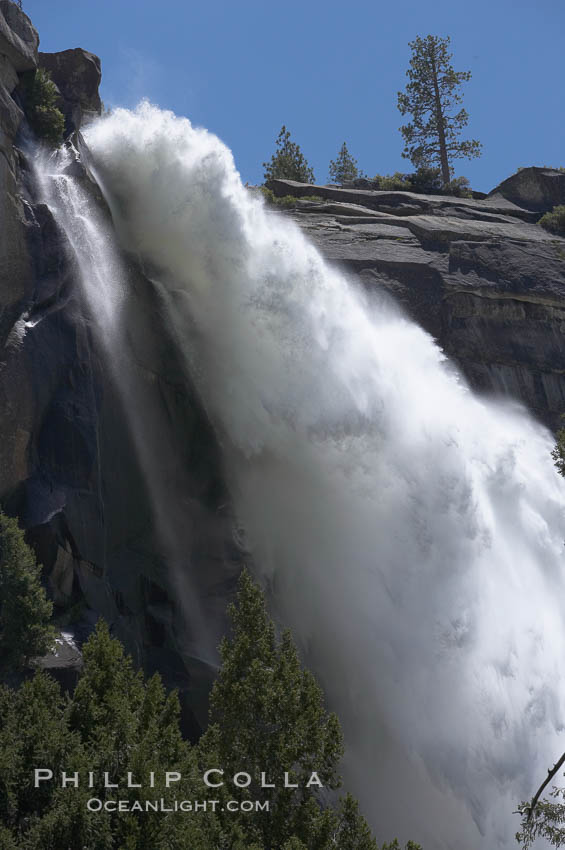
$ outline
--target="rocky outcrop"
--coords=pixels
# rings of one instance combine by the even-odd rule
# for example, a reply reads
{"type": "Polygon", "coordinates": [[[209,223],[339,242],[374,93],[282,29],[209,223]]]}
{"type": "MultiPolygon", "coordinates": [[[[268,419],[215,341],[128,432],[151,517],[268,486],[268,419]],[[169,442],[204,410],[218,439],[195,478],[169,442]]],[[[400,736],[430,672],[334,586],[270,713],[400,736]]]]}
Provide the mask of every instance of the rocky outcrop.
{"type": "Polygon", "coordinates": [[[565,410],[565,240],[549,233],[536,224],[542,212],[539,185],[545,186],[545,205],[554,204],[562,174],[541,169],[525,169],[481,200],[306,185],[280,179],[269,184],[277,196],[294,195],[298,201],[290,214],[327,259],[354,273],[371,293],[390,293],[418,323],[431,333],[450,357],[456,361],[474,388],[523,401],[535,415],[551,427],[557,427],[565,410]],[[524,172],[536,173],[535,188],[528,199],[525,182],[521,183],[521,196],[507,187],[524,172]],[[319,203],[300,199],[314,195],[323,199],[319,203]],[[523,207],[515,202],[520,197],[523,207]]]}
{"type": "Polygon", "coordinates": [[[58,105],[65,117],[67,135],[80,129],[80,127],[101,114],[102,106],[99,94],[99,87],[101,80],[101,68],[100,59],[95,55],[81,48],[76,48],[54,53],[39,53],[39,66],[48,71],[60,94],[60,101],[58,105]]]}
{"type": "Polygon", "coordinates": [[[489,193],[489,200],[494,201],[504,199],[527,209],[542,212],[550,211],[554,206],[565,204],[565,171],[546,168],[531,167],[521,169],[489,193]]]}
{"type": "Polygon", "coordinates": [[[540,216],[524,208],[501,196],[495,196],[481,200],[399,191],[378,191],[367,189],[350,189],[333,186],[315,186],[290,180],[272,179],[266,184],[278,198],[289,195],[299,198],[316,195],[325,200],[357,205],[362,208],[400,216],[406,216],[430,213],[439,216],[450,216],[458,218],[490,218],[498,215],[514,217],[525,221],[536,222],[540,216]]]}
{"type": "Polygon", "coordinates": [[[27,15],[11,0],[0,0],[0,53],[17,73],[34,69],[37,65],[37,53],[39,42],[38,34],[27,15]]]}
{"type": "Polygon", "coordinates": [[[72,632],[63,631],[56,634],[53,650],[45,656],[35,660],[35,665],[40,669],[48,673],[57,680],[65,692],[72,692],[78,682],[84,666],[82,654],[74,639],[72,632]]]}

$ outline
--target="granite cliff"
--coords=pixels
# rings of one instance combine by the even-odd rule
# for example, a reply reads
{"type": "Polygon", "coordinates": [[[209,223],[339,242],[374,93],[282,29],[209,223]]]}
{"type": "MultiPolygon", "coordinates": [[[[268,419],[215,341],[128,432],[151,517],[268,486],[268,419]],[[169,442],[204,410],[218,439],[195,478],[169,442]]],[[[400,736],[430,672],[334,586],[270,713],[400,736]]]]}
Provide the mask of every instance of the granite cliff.
{"type": "Polygon", "coordinates": [[[565,239],[546,232],[537,223],[543,212],[565,202],[565,173],[541,168],[526,168],[509,178],[484,198],[473,199],[307,185],[277,179],[269,185],[277,196],[296,196],[297,204],[290,214],[328,260],[352,272],[369,291],[385,291],[402,304],[407,313],[437,339],[444,351],[457,363],[473,387],[481,391],[506,395],[523,402],[536,416],[554,429],[565,409],[565,239]],[[320,196],[320,202],[300,201],[301,196],[320,196]]]}

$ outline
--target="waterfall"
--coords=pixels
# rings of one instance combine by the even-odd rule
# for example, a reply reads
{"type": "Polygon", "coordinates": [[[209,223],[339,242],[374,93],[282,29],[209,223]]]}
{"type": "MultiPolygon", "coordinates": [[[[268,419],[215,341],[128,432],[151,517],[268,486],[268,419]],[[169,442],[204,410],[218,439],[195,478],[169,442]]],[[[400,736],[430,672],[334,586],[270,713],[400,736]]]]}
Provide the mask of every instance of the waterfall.
{"type": "Polygon", "coordinates": [[[344,727],[347,749],[344,771],[347,787],[358,797],[380,840],[413,838],[427,849],[489,850],[514,844],[516,802],[528,798],[564,746],[564,589],[565,485],[552,466],[552,436],[518,407],[474,396],[431,338],[394,307],[362,294],[343,274],[327,265],[294,224],[269,211],[242,185],[229,150],[212,134],[145,102],[134,112],[119,109],[87,129],[92,169],[110,207],[119,245],[137,258],[162,292],[190,380],[196,383],[222,444],[236,507],[273,613],[292,629],[307,662],[319,678],[344,727]]]}
{"type": "MultiPolygon", "coordinates": [[[[161,306],[159,296],[146,303],[139,292],[136,300],[127,289],[148,282],[133,279],[113,234],[113,230],[93,186],[86,190],[87,178],[76,179],[78,152],[70,143],[49,155],[40,150],[34,158],[35,179],[42,199],[50,208],[67,239],[82,299],[82,317],[92,329],[96,349],[100,350],[127,425],[142,477],[145,481],[161,555],[166,564],[178,604],[178,612],[171,630],[178,638],[178,648],[188,669],[196,695],[192,706],[202,724],[207,720],[207,690],[210,678],[209,668],[217,669],[218,657],[217,647],[225,626],[224,611],[219,616],[212,590],[217,577],[212,569],[207,576],[190,573],[192,529],[184,508],[190,493],[187,471],[181,468],[175,451],[176,435],[172,432],[171,417],[161,389],[155,389],[157,378],[151,358],[156,359],[148,323],[159,326],[161,306]],[[141,359],[139,354],[140,347],[148,349],[141,359]],[[142,346],[134,344],[134,338],[143,340],[142,346]]],[[[103,532],[112,539],[111,527],[121,519],[105,515],[103,532]]],[[[105,567],[105,551],[108,544],[105,540],[100,566],[105,567]]],[[[104,509],[104,495],[101,491],[99,501],[104,509]]]]}

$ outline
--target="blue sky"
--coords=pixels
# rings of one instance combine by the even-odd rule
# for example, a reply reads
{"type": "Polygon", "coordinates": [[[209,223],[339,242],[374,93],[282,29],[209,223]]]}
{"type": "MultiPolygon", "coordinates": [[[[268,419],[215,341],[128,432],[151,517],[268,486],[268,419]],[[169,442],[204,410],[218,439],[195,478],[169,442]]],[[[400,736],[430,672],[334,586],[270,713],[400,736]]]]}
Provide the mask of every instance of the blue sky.
{"type": "Polygon", "coordinates": [[[73,0],[23,0],[23,6],[41,35],[41,50],[54,51],[80,46],[100,55],[103,69],[102,96],[107,106],[133,106],[143,96],[214,131],[231,147],[244,182],[262,182],[262,162],[271,157],[280,126],[285,123],[313,167],[318,182],[328,181],[327,166],[344,140],[367,174],[410,170],[410,164],[401,158],[402,141],[398,128],[403,121],[396,107],[396,92],[405,85],[410,39],[428,34],[451,35],[455,70],[472,70],[473,78],[465,87],[464,104],[470,115],[468,135],[484,142],[483,156],[478,160],[456,162],[456,173],[468,176],[474,188],[487,191],[522,165],[565,165],[565,114],[563,94],[565,15],[564,0],[400,0],[395,2],[314,0],[208,0],[197,4],[178,0],[73,0]]]}

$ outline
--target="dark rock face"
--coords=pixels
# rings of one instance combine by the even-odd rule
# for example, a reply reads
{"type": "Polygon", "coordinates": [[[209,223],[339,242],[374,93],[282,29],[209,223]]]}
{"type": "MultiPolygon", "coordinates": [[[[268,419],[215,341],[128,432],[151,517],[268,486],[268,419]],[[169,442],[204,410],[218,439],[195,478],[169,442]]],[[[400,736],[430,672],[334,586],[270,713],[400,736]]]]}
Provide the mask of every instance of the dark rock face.
{"type": "Polygon", "coordinates": [[[535,167],[531,167],[522,169],[504,181],[489,193],[488,198],[494,200],[502,198],[527,209],[542,212],[550,211],[554,206],[565,204],[565,173],[557,170],[535,167]]]}
{"type": "Polygon", "coordinates": [[[127,320],[120,371],[127,371],[130,396],[125,395],[93,330],[96,325],[83,295],[74,254],[48,208],[37,202],[28,204],[28,248],[33,286],[28,297],[7,320],[6,363],[0,375],[0,388],[10,399],[14,415],[2,415],[1,426],[7,457],[22,432],[21,465],[9,475],[10,466],[0,467],[0,503],[21,519],[38,554],[54,601],[63,606],[80,596],[92,614],[90,626],[102,615],[136,660],[150,672],[159,670],[168,686],[180,688],[187,730],[195,730],[205,717],[207,693],[216,661],[214,651],[223,630],[225,609],[245,554],[237,542],[216,436],[186,375],[167,325],[167,315],[152,284],[129,258],[124,258],[128,276],[127,320]],[[149,480],[140,455],[139,439],[155,441],[157,434],[161,447],[149,480]],[[200,630],[201,619],[211,625],[207,645],[200,630]],[[191,594],[205,602],[191,608],[186,601],[191,594]],[[145,430],[140,436],[135,420],[142,415],[145,430]]]}
{"type": "Polygon", "coordinates": [[[6,59],[17,73],[34,69],[37,65],[37,52],[39,41],[39,37],[30,20],[20,8],[10,0],[0,0],[0,55],[6,59]]]}
{"type": "Polygon", "coordinates": [[[4,486],[12,487],[26,477],[29,469],[27,452],[32,425],[34,404],[32,387],[27,362],[20,349],[19,339],[23,325],[17,323],[33,295],[34,286],[32,261],[27,238],[30,226],[30,207],[22,197],[21,174],[21,154],[15,146],[17,136],[24,114],[12,96],[19,82],[18,73],[35,69],[37,62],[37,48],[39,39],[28,18],[16,5],[8,0],[0,0],[0,409],[2,413],[2,424],[0,428],[0,473],[4,486]]]}
{"type": "MultiPolygon", "coordinates": [[[[224,615],[245,555],[237,536],[215,434],[180,361],[157,291],[131,258],[124,257],[128,296],[123,362],[135,391],[136,407],[123,393],[98,337],[82,288],[75,254],[49,208],[38,198],[31,165],[18,145],[24,116],[15,99],[20,74],[37,66],[37,35],[15,3],[0,1],[0,102],[0,505],[21,520],[44,568],[44,577],[55,604],[65,608],[80,602],[82,614],[74,629],[79,645],[102,615],[135,658],[149,672],[159,670],[168,686],[180,687],[185,729],[193,733],[205,718],[207,694],[216,663],[215,648],[224,629],[224,615]],[[167,497],[167,504],[156,504],[155,493],[140,458],[138,418],[146,429],[141,439],[161,440],[163,448],[153,471],[167,497]],[[202,604],[189,606],[190,592],[202,604]]],[[[41,54],[41,64],[50,70],[60,92],[70,132],[99,111],[99,59],[83,50],[72,50],[53,55],[41,54]]],[[[73,687],[81,660],[63,644],[58,657],[44,661],[66,687],[73,687]]],[[[79,181],[103,216],[108,215],[99,189],[87,179],[87,170],[76,151],[67,173],[79,181]]],[[[69,142],[81,144],[78,133],[69,142]]]]}
{"type": "Polygon", "coordinates": [[[83,668],[83,659],[80,650],[74,641],[72,634],[67,632],[61,632],[56,636],[54,652],[37,660],[38,668],[47,672],[60,683],[63,691],[71,693],[76,686],[83,668]]]}
{"type": "Polygon", "coordinates": [[[51,78],[59,89],[61,100],[59,107],[65,116],[67,134],[80,129],[81,126],[101,114],[102,106],[98,91],[101,79],[101,68],[100,59],[95,55],[81,48],[77,48],[55,53],[39,53],[39,65],[50,73],[51,78]]]}
{"type": "MultiPolygon", "coordinates": [[[[523,208],[497,191],[480,200],[313,186],[278,180],[270,185],[277,196],[296,195],[297,207],[290,214],[317,246],[324,257],[359,276],[369,292],[384,292],[393,296],[414,320],[428,330],[460,368],[474,387],[485,392],[505,395],[521,401],[540,419],[555,429],[565,411],[565,240],[548,233],[535,223],[539,218],[537,188],[523,208]],[[298,200],[313,194],[329,200],[318,203],[298,200]]],[[[524,169],[539,172],[544,169],[524,169]]]]}

